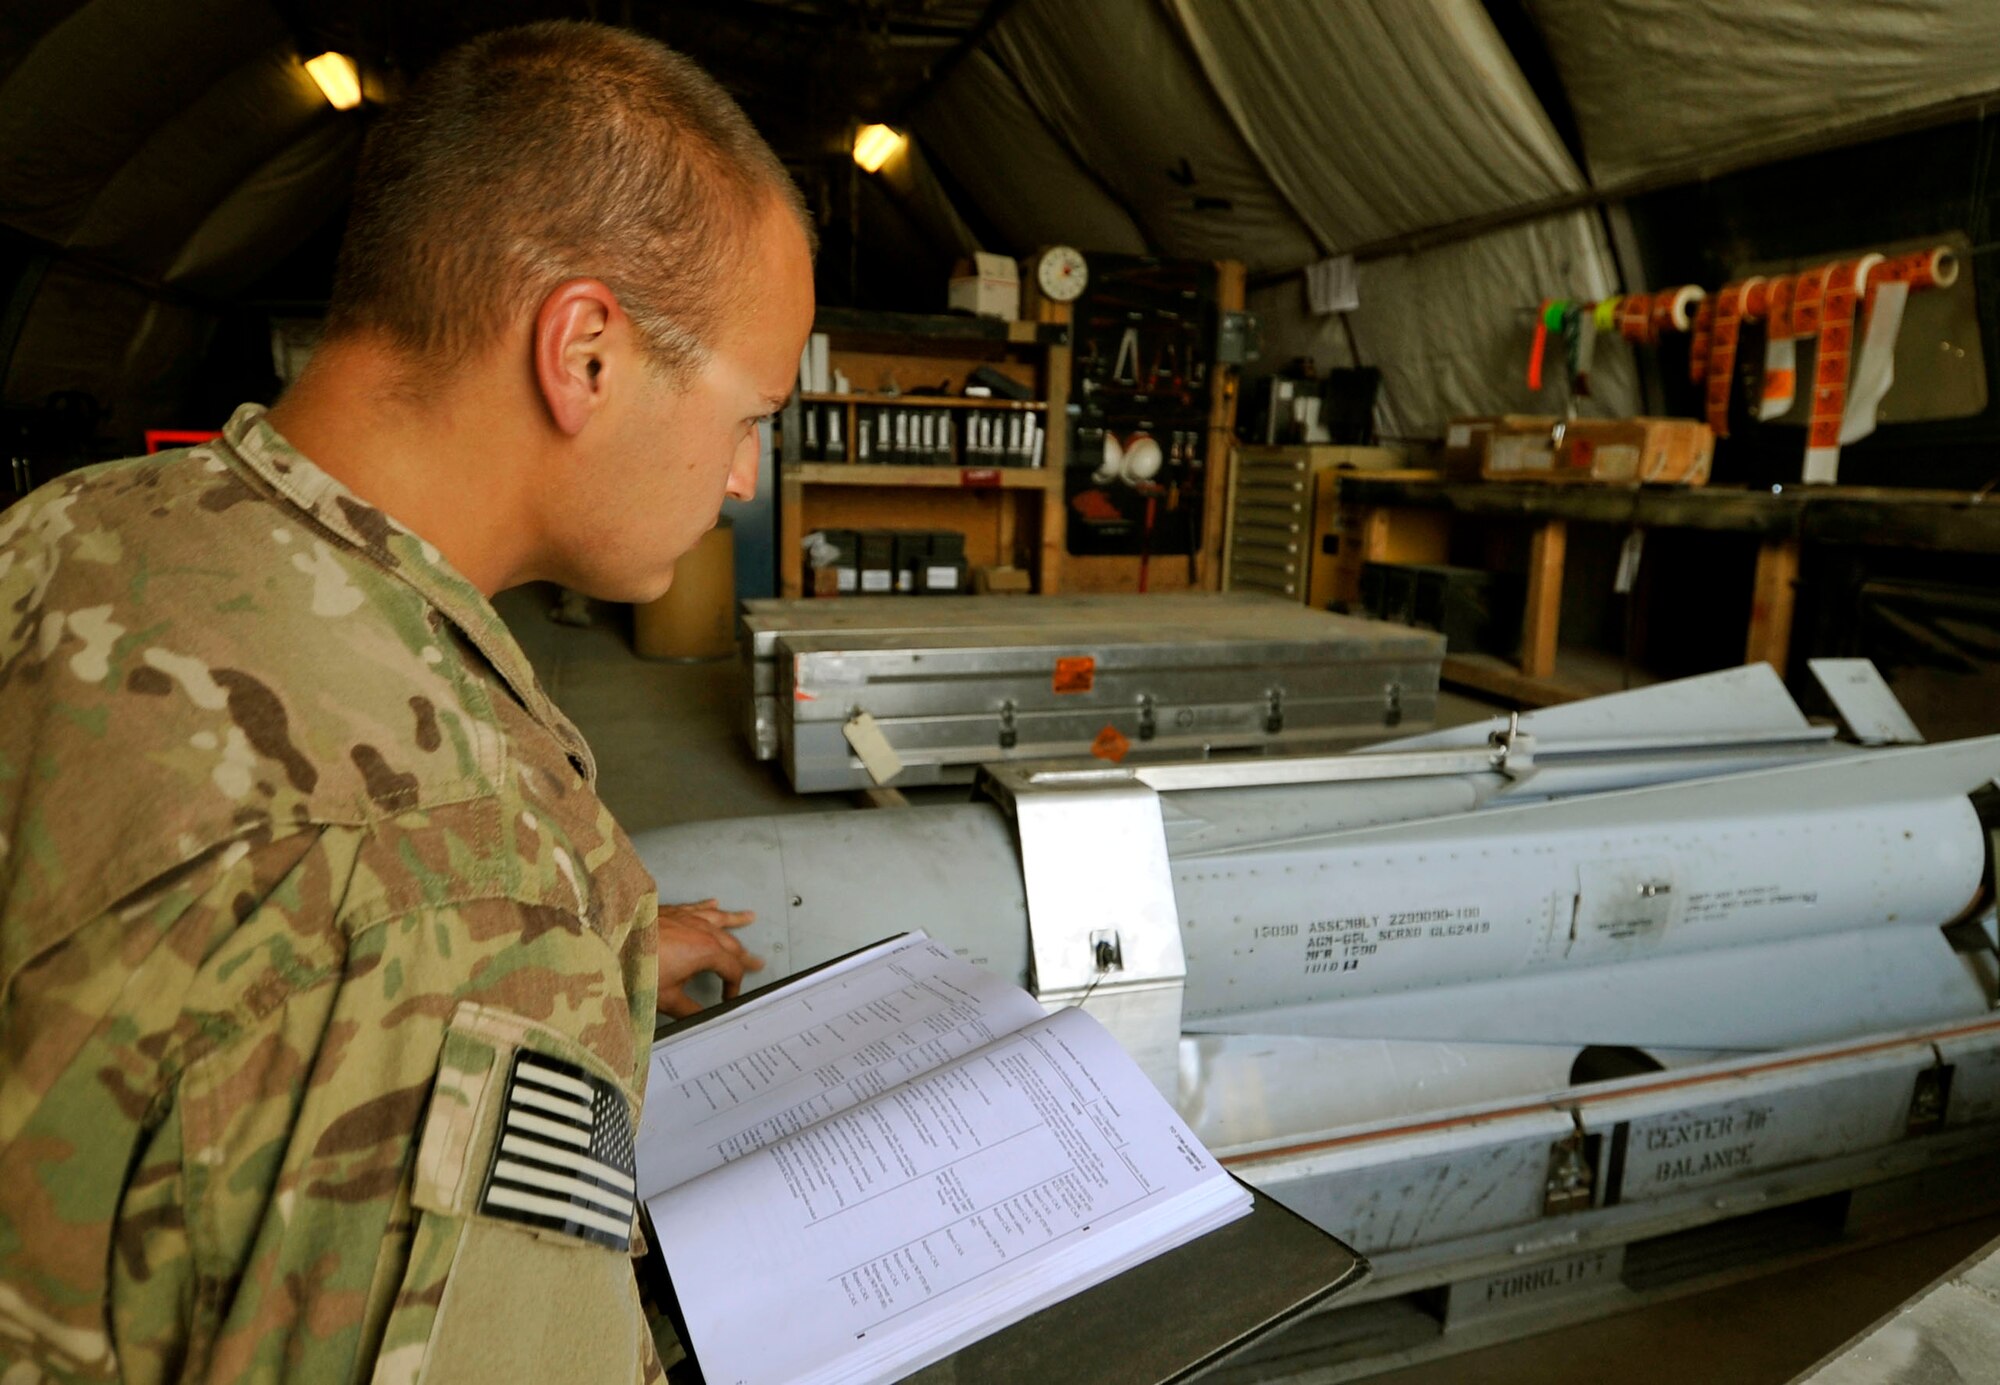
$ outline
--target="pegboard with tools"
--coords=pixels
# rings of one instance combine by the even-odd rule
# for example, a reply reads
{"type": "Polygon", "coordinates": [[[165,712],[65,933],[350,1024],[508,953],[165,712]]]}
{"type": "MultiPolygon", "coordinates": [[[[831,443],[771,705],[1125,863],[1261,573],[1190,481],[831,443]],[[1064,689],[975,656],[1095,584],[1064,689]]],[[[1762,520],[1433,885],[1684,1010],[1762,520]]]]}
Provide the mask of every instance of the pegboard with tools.
{"type": "Polygon", "coordinates": [[[1099,254],[1091,256],[1089,287],[1073,308],[1072,444],[1064,484],[1070,554],[1139,556],[1143,561],[1170,558],[1193,565],[1202,547],[1212,399],[1211,374],[1216,368],[1218,270],[1214,263],[1099,254]]]}

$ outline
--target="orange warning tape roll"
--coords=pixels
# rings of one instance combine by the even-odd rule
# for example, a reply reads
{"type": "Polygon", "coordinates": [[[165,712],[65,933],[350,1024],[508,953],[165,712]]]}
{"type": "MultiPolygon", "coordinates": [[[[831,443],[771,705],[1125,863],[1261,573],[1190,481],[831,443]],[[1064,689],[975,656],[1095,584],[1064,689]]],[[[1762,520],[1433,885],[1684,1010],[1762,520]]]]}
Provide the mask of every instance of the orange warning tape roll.
{"type": "Polygon", "coordinates": [[[1690,331],[1697,306],[1707,296],[1705,290],[1692,284],[1667,291],[1671,296],[1668,319],[1676,331],[1690,331]]]}
{"type": "Polygon", "coordinates": [[[1766,358],[1761,384],[1760,418],[1775,418],[1790,408],[1796,389],[1795,351],[1790,344],[1793,338],[1793,298],[1797,281],[1793,275],[1771,277],[1765,288],[1766,328],[1766,358]]]}
{"type": "MultiPolygon", "coordinates": [[[[1766,281],[1760,276],[1724,286],[1717,297],[1705,366],[1706,412],[1710,428],[1717,438],[1728,436],[1728,407],[1742,322],[1746,316],[1746,302],[1751,295],[1763,291],[1766,281]]],[[[1767,297],[1759,299],[1760,312],[1767,303],[1767,297]]]]}
{"type": "Polygon", "coordinates": [[[1766,284],[1766,339],[1790,339],[1792,335],[1792,303],[1796,280],[1792,275],[1772,277],[1766,284]]]}
{"type": "Polygon", "coordinates": [[[1800,272],[1794,283],[1791,315],[1792,337],[1806,337],[1816,335],[1820,325],[1822,305],[1828,278],[1835,266],[1824,265],[1800,272]]]}
{"type": "Polygon", "coordinates": [[[1649,335],[1650,319],[1650,296],[1646,294],[1630,294],[1621,300],[1618,310],[1618,331],[1621,339],[1634,344],[1647,344],[1651,339],[1649,335]]]}
{"type": "Polygon", "coordinates": [[[1892,257],[1875,264],[1869,273],[1865,296],[1871,303],[1876,288],[1884,282],[1902,282],[1908,284],[1912,291],[1934,287],[1949,287],[1957,281],[1960,266],[1957,256],[1947,246],[1892,257]]]}
{"type": "Polygon", "coordinates": [[[1649,340],[1657,343],[1671,327],[1674,304],[1674,290],[1663,290],[1652,296],[1648,325],[1649,340]]]}
{"type": "Polygon", "coordinates": [[[1706,381],[1707,363],[1711,345],[1711,331],[1716,299],[1705,297],[1699,303],[1693,316],[1689,362],[1689,376],[1691,383],[1699,385],[1706,381]]]}

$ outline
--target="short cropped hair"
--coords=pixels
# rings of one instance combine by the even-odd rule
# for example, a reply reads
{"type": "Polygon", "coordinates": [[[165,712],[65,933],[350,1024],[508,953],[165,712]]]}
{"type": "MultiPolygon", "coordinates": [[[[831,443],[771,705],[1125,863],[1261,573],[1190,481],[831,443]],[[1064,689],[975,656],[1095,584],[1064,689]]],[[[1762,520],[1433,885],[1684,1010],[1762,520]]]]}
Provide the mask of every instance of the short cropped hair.
{"type": "Polygon", "coordinates": [[[725,90],[687,58],[637,33],[590,23],[553,21],[489,32],[449,52],[372,129],[366,141],[328,314],[326,336],[372,331],[433,366],[450,369],[486,348],[503,327],[566,278],[596,277],[614,291],[656,363],[674,377],[701,365],[714,329],[747,288],[737,264],[749,228],[774,195],[812,232],[797,189],[773,152],[725,90]]]}

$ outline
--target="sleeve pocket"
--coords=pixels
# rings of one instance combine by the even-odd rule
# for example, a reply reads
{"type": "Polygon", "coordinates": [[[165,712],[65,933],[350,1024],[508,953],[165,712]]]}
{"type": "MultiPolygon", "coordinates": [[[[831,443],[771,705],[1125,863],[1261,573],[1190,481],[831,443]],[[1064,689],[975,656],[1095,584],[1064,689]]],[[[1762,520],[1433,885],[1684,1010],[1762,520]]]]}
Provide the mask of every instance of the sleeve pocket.
{"type": "Polygon", "coordinates": [[[436,1385],[503,1380],[625,1381],[644,1376],[653,1347],[641,1313],[630,1255],[633,1218],[632,1105],[608,1070],[575,1042],[518,1016],[463,1004],[452,1016],[418,1150],[411,1193],[416,1219],[405,1277],[391,1313],[374,1377],[379,1385],[420,1379],[436,1385]]]}

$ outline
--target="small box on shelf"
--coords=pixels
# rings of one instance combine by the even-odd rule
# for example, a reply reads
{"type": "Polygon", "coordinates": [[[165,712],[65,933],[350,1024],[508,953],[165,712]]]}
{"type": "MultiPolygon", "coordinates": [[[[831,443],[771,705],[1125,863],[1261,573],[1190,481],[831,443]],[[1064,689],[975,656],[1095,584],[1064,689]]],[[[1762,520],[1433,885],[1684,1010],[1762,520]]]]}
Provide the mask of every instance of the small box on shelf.
{"type": "Polygon", "coordinates": [[[1021,291],[1017,265],[1006,255],[977,252],[969,261],[962,261],[948,285],[948,305],[950,310],[1012,322],[1020,317],[1021,291]]]}
{"type": "Polygon", "coordinates": [[[971,574],[974,594],[1028,595],[1033,588],[1029,574],[1017,568],[1006,565],[989,565],[974,569],[971,574]]]}

